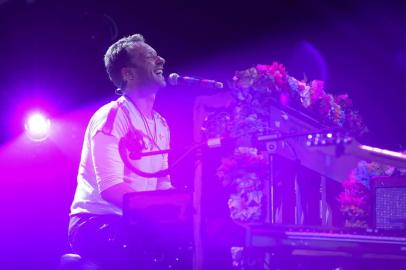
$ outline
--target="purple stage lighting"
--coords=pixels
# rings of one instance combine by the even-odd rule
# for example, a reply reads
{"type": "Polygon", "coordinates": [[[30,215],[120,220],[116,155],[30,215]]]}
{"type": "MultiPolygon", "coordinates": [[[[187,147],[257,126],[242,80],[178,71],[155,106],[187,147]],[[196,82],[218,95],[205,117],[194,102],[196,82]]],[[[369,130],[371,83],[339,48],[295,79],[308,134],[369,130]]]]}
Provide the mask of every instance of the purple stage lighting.
{"type": "Polygon", "coordinates": [[[33,113],[28,116],[26,121],[25,126],[26,133],[29,138],[34,141],[40,142],[45,140],[49,137],[51,122],[44,114],[38,113],[33,113]]]}

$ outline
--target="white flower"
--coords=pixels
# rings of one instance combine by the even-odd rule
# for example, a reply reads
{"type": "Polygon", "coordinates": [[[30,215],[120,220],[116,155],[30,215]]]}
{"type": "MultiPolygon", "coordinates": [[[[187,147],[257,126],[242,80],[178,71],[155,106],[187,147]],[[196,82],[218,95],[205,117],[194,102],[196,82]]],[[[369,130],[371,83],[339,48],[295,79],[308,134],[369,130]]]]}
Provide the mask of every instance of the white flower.
{"type": "Polygon", "coordinates": [[[311,104],[311,103],[310,86],[306,85],[305,88],[305,90],[300,93],[301,100],[302,104],[305,108],[309,107],[311,104]]]}

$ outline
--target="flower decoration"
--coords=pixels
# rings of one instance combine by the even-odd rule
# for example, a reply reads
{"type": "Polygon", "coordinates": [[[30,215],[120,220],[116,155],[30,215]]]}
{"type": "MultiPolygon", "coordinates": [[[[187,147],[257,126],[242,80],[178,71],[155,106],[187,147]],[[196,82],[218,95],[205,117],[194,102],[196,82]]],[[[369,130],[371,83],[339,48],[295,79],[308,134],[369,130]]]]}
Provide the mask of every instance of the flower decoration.
{"type": "Polygon", "coordinates": [[[350,227],[368,227],[368,221],[370,214],[370,193],[367,186],[361,183],[357,178],[356,174],[356,170],[351,172],[351,173],[348,179],[343,183],[343,187],[344,191],[340,194],[338,199],[341,205],[340,208],[345,217],[345,226],[350,227]]]}
{"type": "Polygon", "coordinates": [[[348,94],[342,94],[337,96],[336,95],[335,100],[336,104],[340,105],[343,109],[352,107],[352,101],[349,97],[348,94]]]}
{"type": "Polygon", "coordinates": [[[340,209],[344,216],[345,220],[345,225],[349,227],[369,227],[369,220],[371,213],[371,194],[370,190],[372,177],[383,176],[406,175],[406,170],[403,170],[390,166],[373,162],[360,161],[355,169],[350,174],[347,180],[342,183],[343,189],[338,198],[340,205],[340,209]]]}
{"type": "Polygon", "coordinates": [[[313,103],[325,97],[326,95],[326,93],[324,91],[324,82],[319,80],[314,80],[311,82],[310,91],[311,99],[312,103],[313,103]]]}
{"type": "Polygon", "coordinates": [[[227,157],[223,158],[220,166],[217,170],[217,175],[222,182],[225,189],[230,192],[230,196],[228,202],[231,217],[235,220],[248,222],[249,221],[259,220],[262,215],[261,207],[262,209],[263,185],[263,181],[267,175],[267,164],[264,158],[261,154],[258,154],[256,148],[246,147],[237,147],[233,154],[227,157]]]}
{"type": "MultiPolygon", "coordinates": [[[[241,71],[236,72],[231,85],[236,100],[240,102],[240,108],[242,104],[248,104],[254,112],[266,114],[266,109],[270,103],[270,99],[278,100],[283,105],[288,105],[295,106],[316,117],[326,125],[344,128],[349,131],[355,136],[363,135],[367,130],[358,112],[353,109],[351,99],[345,94],[336,96],[326,93],[324,81],[318,80],[314,80],[309,83],[305,81],[298,80],[288,74],[285,67],[281,64],[275,62],[270,65],[260,65],[241,71]]],[[[244,112],[244,108],[240,111],[244,112]]]]}

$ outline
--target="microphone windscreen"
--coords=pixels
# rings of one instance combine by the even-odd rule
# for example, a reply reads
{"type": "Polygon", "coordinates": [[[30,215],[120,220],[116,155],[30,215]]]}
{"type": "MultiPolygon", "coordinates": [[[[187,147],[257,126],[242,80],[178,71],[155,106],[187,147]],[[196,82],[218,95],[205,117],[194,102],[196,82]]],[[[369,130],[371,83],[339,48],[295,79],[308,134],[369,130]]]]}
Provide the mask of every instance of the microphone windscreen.
{"type": "Polygon", "coordinates": [[[170,85],[174,86],[178,85],[178,80],[180,77],[180,75],[176,73],[173,73],[169,74],[169,75],[167,80],[170,85]]]}

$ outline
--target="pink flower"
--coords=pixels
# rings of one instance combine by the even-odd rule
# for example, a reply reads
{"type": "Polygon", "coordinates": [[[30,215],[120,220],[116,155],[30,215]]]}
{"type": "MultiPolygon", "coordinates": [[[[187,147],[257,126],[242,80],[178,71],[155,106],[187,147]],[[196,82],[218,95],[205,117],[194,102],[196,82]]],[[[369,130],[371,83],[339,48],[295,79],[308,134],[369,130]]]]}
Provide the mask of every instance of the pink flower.
{"type": "Polygon", "coordinates": [[[256,69],[259,73],[263,73],[269,75],[273,77],[275,81],[275,84],[281,88],[281,89],[285,89],[285,87],[287,83],[287,76],[286,69],[283,65],[278,63],[279,62],[273,62],[272,65],[258,65],[257,64],[256,69]]]}
{"type": "Polygon", "coordinates": [[[331,95],[324,95],[318,99],[319,103],[319,113],[322,115],[327,115],[331,110],[331,102],[333,98],[331,95]]]}
{"type": "Polygon", "coordinates": [[[352,101],[349,97],[348,94],[343,94],[335,97],[335,101],[336,103],[344,108],[347,108],[352,107],[352,101]]]}
{"type": "Polygon", "coordinates": [[[324,82],[319,80],[314,80],[311,82],[311,86],[310,90],[312,103],[321,98],[323,98],[326,94],[324,91],[324,82]]]}
{"type": "Polygon", "coordinates": [[[283,64],[279,64],[278,62],[273,62],[271,66],[269,66],[269,69],[273,76],[274,75],[280,74],[281,76],[286,75],[286,69],[283,64]]]}
{"type": "Polygon", "coordinates": [[[275,78],[275,82],[280,86],[286,84],[287,78],[286,69],[283,65],[276,62],[273,62],[271,66],[269,68],[271,75],[275,78]]]}
{"type": "Polygon", "coordinates": [[[299,90],[299,92],[302,92],[306,90],[306,83],[302,81],[297,81],[299,90]]]}
{"type": "Polygon", "coordinates": [[[265,73],[270,71],[270,66],[268,65],[258,64],[257,66],[256,64],[256,68],[259,72],[263,72],[265,73]]]}

